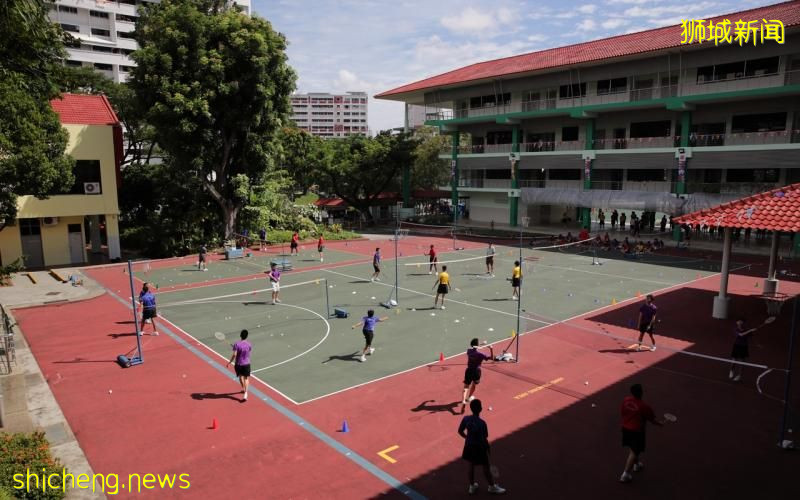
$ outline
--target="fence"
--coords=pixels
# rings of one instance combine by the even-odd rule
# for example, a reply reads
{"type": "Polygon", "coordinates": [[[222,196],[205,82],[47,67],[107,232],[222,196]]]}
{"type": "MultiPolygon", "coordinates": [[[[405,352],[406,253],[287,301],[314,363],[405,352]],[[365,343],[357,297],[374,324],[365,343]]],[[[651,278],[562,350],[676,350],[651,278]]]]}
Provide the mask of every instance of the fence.
{"type": "Polygon", "coordinates": [[[9,316],[4,307],[0,303],[0,353],[5,363],[0,363],[0,366],[5,366],[5,373],[9,375],[12,371],[12,364],[16,365],[16,359],[14,337],[13,328],[14,324],[11,317],[9,316]]]}

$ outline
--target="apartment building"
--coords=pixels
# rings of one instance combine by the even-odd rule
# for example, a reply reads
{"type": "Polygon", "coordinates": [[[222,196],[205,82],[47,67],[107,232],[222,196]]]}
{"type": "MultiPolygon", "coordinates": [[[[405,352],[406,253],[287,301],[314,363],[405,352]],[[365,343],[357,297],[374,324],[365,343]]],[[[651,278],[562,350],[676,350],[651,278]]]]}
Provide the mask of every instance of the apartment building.
{"type": "Polygon", "coordinates": [[[368,131],[368,95],[364,92],[348,92],[344,94],[317,93],[297,94],[291,95],[292,113],[292,118],[298,128],[307,131],[313,135],[326,138],[333,137],[344,137],[352,135],[366,135],[368,131]]]}
{"type": "Polygon", "coordinates": [[[733,27],[737,21],[781,20],[785,29],[783,43],[761,39],[756,31],[748,43],[683,43],[683,27],[677,25],[474,64],[381,93],[376,98],[402,101],[409,105],[426,106],[426,122],[453,137],[441,157],[451,161],[451,189],[453,201],[467,204],[471,219],[518,225],[559,223],[564,217],[589,221],[589,209],[633,209],[679,214],[800,180],[800,0],[715,17],[714,24],[727,18],[733,27]]]}
{"type": "MultiPolygon", "coordinates": [[[[129,56],[138,46],[133,37],[138,8],[149,3],[157,3],[159,0],[56,0],[50,4],[50,18],[79,41],[76,46],[67,48],[68,57],[65,63],[71,66],[89,66],[116,82],[125,82],[136,63],[129,56]]],[[[242,7],[245,13],[250,13],[251,0],[237,0],[236,3],[242,7]]]]}

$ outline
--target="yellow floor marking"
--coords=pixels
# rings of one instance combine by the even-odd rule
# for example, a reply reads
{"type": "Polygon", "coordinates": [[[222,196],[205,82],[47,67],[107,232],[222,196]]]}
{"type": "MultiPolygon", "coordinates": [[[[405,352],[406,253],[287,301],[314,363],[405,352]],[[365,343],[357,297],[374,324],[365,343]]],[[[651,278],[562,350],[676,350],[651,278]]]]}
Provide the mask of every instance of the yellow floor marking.
{"type": "Polygon", "coordinates": [[[398,461],[388,455],[388,453],[393,451],[399,448],[399,445],[395,445],[388,448],[377,453],[378,455],[386,460],[391,463],[395,463],[398,461]]]}
{"type": "Polygon", "coordinates": [[[551,386],[561,382],[565,379],[562,376],[540,386],[537,386],[527,391],[514,396],[514,399],[522,399],[532,394],[534,394],[551,386]]]}

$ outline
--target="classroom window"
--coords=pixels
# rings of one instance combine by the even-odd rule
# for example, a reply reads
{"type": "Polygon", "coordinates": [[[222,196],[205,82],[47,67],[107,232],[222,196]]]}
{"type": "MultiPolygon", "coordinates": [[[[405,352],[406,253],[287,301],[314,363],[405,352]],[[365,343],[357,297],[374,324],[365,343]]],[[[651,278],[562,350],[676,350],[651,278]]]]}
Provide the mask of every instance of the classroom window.
{"type": "MultiPolygon", "coordinates": [[[[75,179],[72,189],[68,192],[71,194],[85,194],[85,190],[84,183],[93,182],[101,182],[101,175],[100,160],[77,160],[74,167],[73,172],[75,179]]],[[[102,192],[102,184],[101,189],[99,192],[102,192]]]]}
{"type": "Polygon", "coordinates": [[[732,120],[732,133],[749,133],[754,132],[783,131],[786,127],[787,113],[783,112],[777,113],[766,113],[734,116],[732,120]]]}
{"type": "Polygon", "coordinates": [[[641,122],[631,123],[630,130],[630,138],[655,137],[666,137],[671,135],[671,123],[668,119],[663,121],[641,122]]]}
{"type": "Polygon", "coordinates": [[[548,171],[548,175],[550,180],[581,180],[581,169],[552,169],[548,171]]]}

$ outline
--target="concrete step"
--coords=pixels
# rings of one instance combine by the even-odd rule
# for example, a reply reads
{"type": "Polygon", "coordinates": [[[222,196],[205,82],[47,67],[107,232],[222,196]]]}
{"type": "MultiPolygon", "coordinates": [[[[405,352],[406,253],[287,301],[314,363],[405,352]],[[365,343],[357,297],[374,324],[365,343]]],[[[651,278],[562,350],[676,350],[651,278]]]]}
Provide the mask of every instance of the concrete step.
{"type": "Polygon", "coordinates": [[[0,397],[2,397],[2,410],[0,410],[0,427],[3,431],[11,433],[18,432],[32,432],[35,428],[30,418],[27,406],[26,397],[26,380],[24,374],[13,374],[0,377],[0,397]]]}

